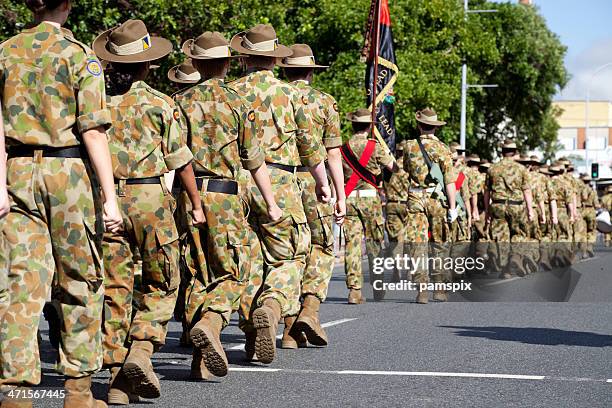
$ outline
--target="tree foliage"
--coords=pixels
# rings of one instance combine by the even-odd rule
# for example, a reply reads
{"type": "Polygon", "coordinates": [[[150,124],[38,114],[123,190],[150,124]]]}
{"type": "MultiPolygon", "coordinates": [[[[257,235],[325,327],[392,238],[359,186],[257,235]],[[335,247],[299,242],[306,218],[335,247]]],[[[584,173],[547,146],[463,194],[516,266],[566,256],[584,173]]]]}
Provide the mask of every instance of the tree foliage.
{"type": "MultiPolygon", "coordinates": [[[[469,64],[469,83],[496,83],[500,88],[487,90],[470,89],[468,101],[468,146],[485,157],[490,157],[500,139],[514,133],[523,148],[553,149],[557,128],[551,103],[556,90],[567,82],[567,74],[563,66],[564,47],[556,35],[550,32],[536,8],[509,3],[491,3],[484,0],[471,0],[471,7],[481,9],[496,8],[498,13],[470,14],[465,20],[461,0],[389,0],[400,76],[395,88],[397,135],[402,139],[413,136],[415,131],[414,111],[431,105],[448,124],[440,135],[446,141],[457,140],[459,133],[461,65],[464,60],[469,64]]],[[[175,45],[174,53],[162,61],[150,82],[169,94],[178,89],[165,78],[168,68],[184,59],[179,49],[182,42],[207,30],[221,31],[229,37],[257,23],[270,23],[275,27],[282,43],[304,42],[311,45],[319,61],[333,66],[315,77],[315,86],[335,96],[343,113],[363,106],[365,102],[364,79],[365,65],[359,58],[370,0],[230,0],[215,2],[200,0],[181,1],[167,0],[73,0],[73,10],[67,25],[82,42],[91,43],[97,34],[129,18],[139,18],[146,22],[150,32],[170,39],[175,45]]],[[[32,17],[20,0],[4,0],[0,5],[0,41],[16,34],[32,17]]],[[[237,66],[231,73],[235,76],[240,73],[237,66]]]]}

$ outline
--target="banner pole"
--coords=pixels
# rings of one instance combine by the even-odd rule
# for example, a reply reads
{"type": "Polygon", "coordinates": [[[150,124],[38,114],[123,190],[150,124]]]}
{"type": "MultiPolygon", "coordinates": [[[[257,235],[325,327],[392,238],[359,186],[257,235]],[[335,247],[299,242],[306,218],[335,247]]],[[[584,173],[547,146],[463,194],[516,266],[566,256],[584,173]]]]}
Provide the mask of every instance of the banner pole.
{"type": "Polygon", "coordinates": [[[380,50],[380,18],[381,0],[376,0],[375,29],[375,37],[374,60],[374,73],[372,83],[371,99],[372,103],[372,136],[376,135],[375,131],[376,127],[376,113],[377,103],[376,103],[378,87],[377,85],[378,75],[378,57],[380,50]]]}

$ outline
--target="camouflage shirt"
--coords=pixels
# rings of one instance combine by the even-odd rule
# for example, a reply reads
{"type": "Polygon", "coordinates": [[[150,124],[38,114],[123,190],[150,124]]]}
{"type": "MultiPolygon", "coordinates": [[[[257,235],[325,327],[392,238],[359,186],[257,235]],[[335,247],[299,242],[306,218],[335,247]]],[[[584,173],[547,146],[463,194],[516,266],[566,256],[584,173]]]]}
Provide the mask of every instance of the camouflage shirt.
{"type": "MultiPolygon", "coordinates": [[[[407,140],[404,149],[404,169],[409,173],[411,182],[411,187],[416,188],[425,188],[435,186],[435,181],[429,177],[429,171],[418,144],[417,140],[407,140]]],[[[455,183],[457,176],[457,172],[453,165],[452,156],[449,148],[445,145],[434,135],[422,135],[420,138],[425,150],[428,154],[432,163],[437,163],[442,171],[445,185],[455,183]]]]}
{"type": "Polygon", "coordinates": [[[398,172],[392,174],[388,182],[384,182],[385,194],[388,201],[407,201],[410,184],[410,179],[408,173],[403,170],[401,164],[397,164],[401,167],[398,172]]]}
{"type": "Polygon", "coordinates": [[[184,134],[194,156],[195,170],[199,173],[205,173],[211,176],[231,179],[235,179],[242,167],[248,170],[254,170],[261,166],[264,160],[264,155],[257,139],[257,129],[253,121],[248,120],[248,110],[243,99],[220,79],[210,79],[175,95],[175,99],[186,120],[182,121],[184,134]]]}
{"type": "MultiPolygon", "coordinates": [[[[368,171],[377,176],[382,172],[381,168],[389,165],[393,160],[387,149],[383,148],[377,143],[368,163],[365,167],[368,171]]],[[[353,135],[349,141],[347,142],[358,160],[360,158],[366,146],[369,139],[367,132],[361,132],[353,135]]],[[[343,168],[345,184],[346,184],[353,174],[352,168],[343,159],[343,168]]],[[[374,189],[374,187],[365,181],[360,179],[356,185],[355,190],[374,189]]]]}
{"type": "Polygon", "coordinates": [[[465,169],[466,173],[466,176],[469,181],[469,191],[470,197],[477,194],[481,193],[484,187],[484,175],[477,170],[469,167],[465,169]]]}
{"type": "Polygon", "coordinates": [[[541,201],[547,204],[550,202],[549,189],[550,191],[550,178],[543,174],[538,172],[534,172],[535,186],[536,186],[534,194],[534,201],[536,204],[541,201]]]}
{"type": "Polygon", "coordinates": [[[134,82],[129,91],[124,94],[111,97],[108,104],[111,111],[113,125],[109,131],[109,146],[112,158],[114,178],[121,179],[155,177],[189,164],[193,157],[181,136],[180,115],[173,100],[164,94],[152,88],[143,81],[134,82]]]}
{"type": "Polygon", "coordinates": [[[236,90],[249,104],[248,120],[254,123],[257,129],[257,136],[260,144],[264,151],[266,162],[295,166],[315,166],[324,160],[326,156],[325,150],[318,139],[312,136],[312,131],[308,116],[306,100],[296,88],[275,78],[271,70],[253,72],[233,82],[230,87],[236,90]]]}
{"type": "Polygon", "coordinates": [[[596,192],[592,189],[590,185],[583,184],[581,194],[581,201],[584,207],[599,208],[599,201],[596,192]]]}
{"type": "Polygon", "coordinates": [[[488,170],[486,185],[490,192],[492,200],[502,200],[523,201],[523,190],[530,190],[530,178],[527,168],[517,162],[511,157],[505,157],[498,162],[493,164],[488,170]]]}
{"type": "MultiPolygon", "coordinates": [[[[571,184],[569,186],[567,179],[561,175],[557,175],[552,178],[553,186],[554,198],[557,202],[557,208],[566,208],[566,205],[571,202],[571,198],[573,193],[571,184]]],[[[552,201],[553,197],[550,197],[552,201]]]]}
{"type": "Polygon", "coordinates": [[[464,201],[468,201],[471,196],[470,187],[472,181],[470,181],[468,168],[463,161],[459,161],[454,165],[458,176],[459,173],[463,173],[465,177],[459,191],[464,201]]]}
{"type": "Polygon", "coordinates": [[[609,211],[612,211],[612,193],[607,193],[607,194],[603,196],[601,200],[601,207],[609,211]]]}
{"type": "Polygon", "coordinates": [[[82,143],[80,134],[88,130],[101,126],[108,127],[111,119],[106,106],[104,80],[100,63],[90,48],[74,39],[68,30],[63,30],[47,22],[43,22],[33,28],[27,29],[0,45],[0,94],[3,112],[7,145],[16,145],[21,144],[60,147],[76,146],[82,143]]]}
{"type": "Polygon", "coordinates": [[[310,86],[306,81],[300,80],[291,83],[298,88],[308,103],[313,123],[313,132],[327,149],[337,148],[342,145],[342,141],[340,127],[340,122],[337,104],[333,97],[310,86]],[[317,133],[322,132],[322,134],[317,133]]]}

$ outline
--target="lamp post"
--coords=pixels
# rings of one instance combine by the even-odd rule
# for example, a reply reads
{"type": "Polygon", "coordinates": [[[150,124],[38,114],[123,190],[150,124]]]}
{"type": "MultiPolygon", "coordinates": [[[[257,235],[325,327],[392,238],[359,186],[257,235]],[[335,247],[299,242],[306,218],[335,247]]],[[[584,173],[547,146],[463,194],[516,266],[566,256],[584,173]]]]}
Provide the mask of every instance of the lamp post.
{"type": "MultiPolygon", "coordinates": [[[[467,91],[469,87],[490,88],[497,87],[497,85],[471,85],[467,83],[467,65],[465,62],[462,66],[461,102],[460,131],[460,144],[462,149],[466,149],[466,120],[467,98],[467,91]]],[[[466,22],[469,13],[493,13],[498,11],[496,10],[468,10],[468,0],[464,0],[464,18],[466,22]]]]}
{"type": "Polygon", "coordinates": [[[586,169],[585,171],[589,172],[589,145],[588,141],[589,125],[589,119],[590,89],[591,85],[594,78],[602,71],[608,67],[612,66],[612,61],[597,68],[589,78],[587,85],[586,93],[585,114],[585,165],[586,169]]]}

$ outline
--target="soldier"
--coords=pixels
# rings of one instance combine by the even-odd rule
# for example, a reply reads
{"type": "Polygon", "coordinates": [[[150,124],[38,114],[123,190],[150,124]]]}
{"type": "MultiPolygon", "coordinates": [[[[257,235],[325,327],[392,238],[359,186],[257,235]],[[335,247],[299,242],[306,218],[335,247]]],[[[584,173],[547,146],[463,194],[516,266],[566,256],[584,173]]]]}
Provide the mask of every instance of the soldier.
{"type": "MultiPolygon", "coordinates": [[[[541,187],[541,198],[544,204],[544,210],[537,207],[539,223],[540,251],[540,258],[539,263],[543,269],[548,270],[552,269],[551,257],[552,253],[552,243],[554,240],[554,229],[558,223],[557,214],[557,196],[548,166],[540,166],[538,171],[539,175],[539,183],[541,187]]],[[[532,160],[536,161],[537,157],[532,156],[532,160]]]]}
{"type": "MultiPolygon", "coordinates": [[[[415,112],[415,117],[418,125],[419,137],[406,142],[404,157],[404,168],[409,173],[411,182],[408,200],[408,208],[412,223],[408,226],[411,258],[428,257],[442,259],[450,255],[451,226],[456,221],[458,214],[455,205],[457,173],[453,165],[451,151],[434,135],[437,129],[447,123],[438,119],[436,112],[430,108],[415,112]],[[443,180],[435,180],[431,172],[434,165],[439,166],[443,180]]],[[[412,272],[416,283],[427,284],[430,278],[435,283],[446,283],[451,278],[438,262],[434,262],[429,273],[427,264],[412,272]]],[[[429,291],[420,289],[415,302],[425,305],[429,300],[429,291]]],[[[435,290],[433,298],[438,301],[447,301],[447,296],[444,290],[435,290]]]]}
{"type": "Polygon", "coordinates": [[[471,203],[471,184],[475,182],[474,178],[470,179],[464,156],[465,150],[461,148],[457,142],[451,142],[450,147],[455,169],[458,175],[462,174],[456,183],[457,195],[460,195],[463,200],[466,208],[460,213],[456,223],[453,223],[451,230],[451,240],[453,243],[451,247],[451,256],[454,258],[462,258],[468,255],[471,241],[472,214],[471,203]]]}
{"type": "MultiPolygon", "coordinates": [[[[274,195],[283,213],[280,220],[271,220],[262,196],[254,186],[250,187],[251,203],[250,223],[254,224],[262,245],[265,264],[265,280],[252,317],[256,332],[254,349],[260,361],[266,364],[272,362],[275,356],[277,323],[281,317],[297,316],[299,309],[300,285],[310,243],[310,233],[303,207],[296,173],[307,168],[315,178],[317,195],[320,201],[329,202],[331,195],[324,162],[325,154],[324,148],[312,134],[307,111],[307,101],[297,89],[275,78],[273,72],[276,59],[290,56],[292,52],[288,47],[280,45],[273,26],[260,24],[233,37],[230,43],[231,48],[249,57],[244,59],[247,70],[247,75],[230,84],[249,104],[248,120],[257,127],[259,139],[270,173],[274,195]]],[[[247,333],[247,358],[252,353],[252,334],[247,333]]]]}
{"type": "MultiPolygon", "coordinates": [[[[605,193],[602,198],[601,201],[601,207],[612,213],[612,185],[609,185],[606,189],[605,193]]],[[[604,234],[604,241],[606,246],[608,247],[612,246],[612,234],[608,233],[609,234],[604,234]]]]}
{"type": "Polygon", "coordinates": [[[191,163],[193,156],[181,137],[179,112],[171,98],[147,85],[145,81],[151,61],[164,57],[172,51],[172,44],[165,38],[150,36],[144,23],[139,20],[129,20],[118,27],[104,32],[95,39],[93,47],[98,57],[112,64],[111,77],[116,93],[109,98],[109,106],[113,120],[109,135],[115,181],[124,221],[125,230],[120,233],[108,233],[104,235],[103,247],[105,271],[105,317],[103,326],[104,364],[111,372],[108,401],[113,404],[128,404],[131,391],[144,398],[156,398],[160,396],[160,385],[151,363],[151,355],[165,344],[166,326],[174,310],[179,279],[179,248],[178,235],[173,215],[176,204],[164,181],[164,174],[175,169],[193,204],[192,216],[194,226],[202,225],[205,221],[191,163]],[[137,248],[142,262],[142,276],[140,286],[135,281],[133,248],[137,248]]]}
{"type": "Polygon", "coordinates": [[[596,191],[591,186],[592,178],[585,174],[581,178],[584,184],[582,188],[580,200],[582,204],[582,216],[585,224],[587,237],[586,243],[582,249],[584,253],[585,258],[594,257],[594,252],[593,247],[596,241],[596,236],[597,232],[596,225],[596,211],[600,206],[596,191]]]}
{"type": "MultiPolygon", "coordinates": [[[[206,229],[188,228],[186,234],[185,262],[192,277],[187,292],[187,322],[191,328],[190,335],[194,347],[192,378],[198,378],[200,358],[213,375],[224,377],[227,373],[227,359],[220,341],[220,333],[229,323],[232,312],[236,310],[253,268],[263,268],[261,262],[257,262],[261,249],[257,236],[248,225],[246,212],[239,194],[238,174],[243,168],[249,171],[266,204],[268,217],[275,222],[281,218],[282,212],[274,198],[263,151],[257,138],[257,129],[254,122],[248,119],[249,110],[244,100],[224,83],[232,58],[227,40],[219,32],[206,32],[195,39],[186,40],[181,51],[194,60],[193,64],[204,81],[176,95],[175,99],[185,118],[184,132],[194,156],[195,173],[207,222],[206,229]]],[[[183,194],[180,200],[181,214],[189,214],[190,207],[183,194]]]]}
{"type": "Polygon", "coordinates": [[[484,197],[485,210],[490,221],[490,228],[491,240],[496,243],[497,256],[499,260],[496,264],[502,269],[500,278],[507,279],[511,277],[512,271],[516,271],[517,275],[522,276],[526,274],[521,245],[528,241],[526,226],[527,222],[533,222],[535,215],[532,206],[532,195],[528,170],[514,159],[517,149],[516,143],[508,140],[502,146],[502,160],[492,165],[488,172],[484,197]]]}
{"type": "Polygon", "coordinates": [[[187,60],[180,64],[173,67],[168,71],[167,75],[168,79],[174,83],[185,86],[196,84],[201,81],[201,75],[193,65],[191,59],[187,59],[187,60]]]}
{"type": "MultiPolygon", "coordinates": [[[[405,142],[396,144],[396,162],[399,168],[396,173],[392,173],[384,183],[386,202],[386,222],[385,224],[389,241],[389,246],[387,251],[387,255],[394,258],[398,256],[403,258],[405,251],[404,246],[406,241],[407,231],[407,226],[409,223],[409,217],[407,205],[410,182],[408,173],[403,170],[403,153],[405,142]]],[[[394,281],[399,282],[402,278],[401,274],[405,271],[394,269],[394,281]]],[[[408,280],[412,276],[407,276],[408,280]]]]}
{"type": "Polygon", "coordinates": [[[346,211],[346,206],[340,147],[342,142],[337,104],[333,97],[310,86],[316,69],[324,69],[328,66],[317,65],[311,48],[305,44],[296,44],[290,47],[293,52],[291,56],[283,59],[278,65],[282,67],[288,81],[298,89],[309,105],[311,114],[312,134],[323,144],[327,153],[327,165],[336,194],[335,210],[331,204],[317,202],[314,179],[307,170],[298,172],[298,180],[302,193],[302,201],[311,234],[311,242],[301,287],[302,299],[302,307],[297,319],[293,316],[285,317],[285,328],[281,342],[283,348],[294,348],[305,346],[304,337],[312,344],[319,346],[326,346],[328,342],[327,336],[320,324],[319,312],[320,304],[325,300],[335,261],[333,250],[334,241],[332,226],[332,216],[338,224],[342,224],[346,211]]]}
{"type": "Polygon", "coordinates": [[[524,244],[524,264],[526,273],[533,273],[539,270],[540,249],[539,244],[541,237],[539,225],[546,222],[545,200],[544,191],[545,187],[541,175],[538,171],[539,163],[537,157],[534,158],[522,153],[516,160],[527,168],[529,177],[529,185],[531,186],[532,198],[535,210],[535,219],[525,225],[527,232],[528,244],[524,244]]]}
{"type": "Polygon", "coordinates": [[[383,167],[394,173],[400,169],[387,149],[379,145],[376,139],[370,137],[372,124],[372,114],[368,109],[362,108],[347,115],[347,119],[352,123],[353,135],[347,143],[342,147],[343,161],[343,168],[347,198],[347,214],[343,228],[345,239],[345,262],[346,284],[349,291],[348,304],[358,304],[366,302],[361,291],[363,283],[363,275],[361,266],[362,252],[362,242],[365,236],[370,273],[372,275],[374,258],[380,255],[384,238],[384,221],[381,201],[377,191],[383,167]]]}
{"type": "Polygon", "coordinates": [[[0,325],[0,377],[3,384],[11,386],[1,406],[32,407],[26,386],[39,384],[41,375],[37,339],[37,330],[42,309],[54,278],[61,290],[57,299],[62,313],[59,371],[66,376],[64,408],[107,407],[104,402],[94,400],[90,390],[92,374],[100,370],[102,352],[100,331],[103,303],[103,277],[99,255],[103,225],[109,232],[118,230],[122,223],[114,190],[110,157],[105,131],[110,123],[110,115],[106,108],[104,81],[100,62],[89,48],[61,29],[69,14],[72,4],[66,0],[27,0],[26,4],[34,13],[35,25],[0,45],[0,89],[8,150],[7,179],[10,207],[4,230],[9,257],[8,284],[10,299],[0,325]]]}
{"type": "Polygon", "coordinates": [[[567,267],[573,262],[572,241],[571,215],[574,210],[573,203],[573,187],[569,184],[564,176],[565,168],[561,162],[556,162],[548,168],[552,174],[554,197],[557,208],[557,223],[554,229],[554,244],[552,249],[553,253],[552,258],[552,266],[561,267],[567,267]]]}
{"type": "Polygon", "coordinates": [[[567,171],[566,175],[573,188],[575,195],[575,199],[574,203],[575,209],[575,217],[573,225],[573,234],[574,250],[577,257],[579,259],[586,257],[587,231],[587,227],[586,222],[583,216],[583,212],[582,193],[584,189],[584,183],[579,180],[579,178],[573,175],[574,169],[573,162],[569,161],[566,167],[567,171]]]}

